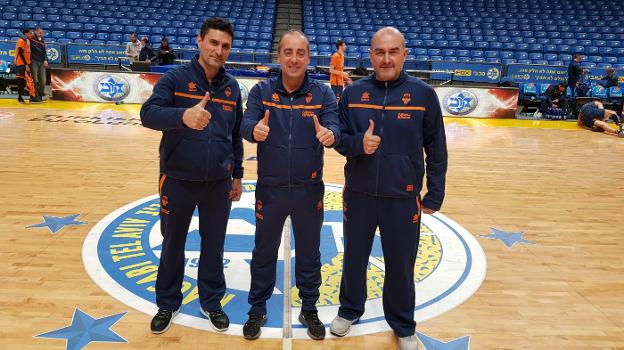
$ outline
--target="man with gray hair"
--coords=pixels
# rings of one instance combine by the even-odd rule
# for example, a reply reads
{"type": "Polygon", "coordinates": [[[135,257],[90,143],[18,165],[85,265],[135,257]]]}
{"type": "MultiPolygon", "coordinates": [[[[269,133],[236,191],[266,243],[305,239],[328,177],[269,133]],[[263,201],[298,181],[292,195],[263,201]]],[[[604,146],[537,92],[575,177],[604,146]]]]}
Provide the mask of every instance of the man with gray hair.
{"type": "Polygon", "coordinates": [[[251,306],[248,319],[243,328],[244,338],[252,340],[258,338],[267,319],[267,304],[275,288],[276,278],[276,266],[282,231],[286,217],[291,217],[295,242],[296,257],[295,278],[302,305],[299,320],[307,329],[307,333],[312,339],[319,340],[325,338],[325,327],[319,319],[316,304],[321,283],[320,236],[323,218],[324,185],[322,179],[324,147],[334,147],[340,138],[336,99],[329,86],[308,77],[307,68],[309,61],[309,43],[307,37],[299,31],[288,31],[281,37],[278,49],[278,60],[282,68],[278,76],[260,82],[251,89],[241,128],[242,135],[247,141],[257,143],[258,175],[255,210],[256,222],[255,243],[251,264],[251,284],[248,301],[251,306]]]}
{"type": "Polygon", "coordinates": [[[366,276],[375,231],[379,226],[385,266],[385,277],[383,291],[383,307],[386,320],[398,338],[399,350],[417,350],[418,344],[415,334],[415,293],[414,272],[420,233],[421,212],[432,214],[439,210],[444,199],[447,164],[447,150],[444,126],[438,99],[434,89],[420,80],[407,75],[403,69],[407,53],[404,36],[394,27],[384,27],[372,37],[369,55],[374,71],[374,75],[358,80],[346,88],[339,103],[339,113],[342,137],[335,149],[346,157],[343,217],[344,251],[343,270],[340,292],[340,309],[330,328],[331,334],[344,337],[363,314],[367,297],[366,276]],[[427,192],[421,204],[421,192],[425,170],[427,177],[427,192]],[[423,153],[423,148],[426,155],[426,168],[423,153]]]}

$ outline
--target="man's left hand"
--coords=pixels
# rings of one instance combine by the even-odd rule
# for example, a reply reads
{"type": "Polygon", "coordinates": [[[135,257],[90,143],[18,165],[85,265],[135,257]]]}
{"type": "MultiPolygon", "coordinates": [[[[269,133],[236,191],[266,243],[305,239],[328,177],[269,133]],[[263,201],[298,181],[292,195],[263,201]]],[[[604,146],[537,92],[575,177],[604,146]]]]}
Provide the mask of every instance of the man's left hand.
{"type": "Polygon", "coordinates": [[[232,185],[231,190],[229,193],[229,198],[233,201],[239,201],[241,197],[242,193],[242,183],[241,179],[233,179],[232,181],[232,185]]]}
{"type": "Polygon", "coordinates": [[[316,136],[319,141],[323,146],[328,147],[329,147],[334,144],[335,140],[335,139],[334,135],[332,131],[324,127],[319,123],[317,115],[313,115],[313,120],[315,128],[316,136]]]}
{"type": "Polygon", "coordinates": [[[48,66],[49,65],[47,60],[46,59],[43,63],[43,67],[47,68],[48,66]]]}

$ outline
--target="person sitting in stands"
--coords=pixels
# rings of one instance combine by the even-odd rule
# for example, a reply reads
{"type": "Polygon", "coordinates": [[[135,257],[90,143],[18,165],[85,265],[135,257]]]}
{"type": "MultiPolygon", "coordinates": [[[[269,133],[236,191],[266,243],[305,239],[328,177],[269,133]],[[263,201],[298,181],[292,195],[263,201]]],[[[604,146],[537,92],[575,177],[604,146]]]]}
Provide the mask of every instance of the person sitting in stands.
{"type": "Polygon", "coordinates": [[[562,82],[556,85],[550,85],[541,99],[539,110],[535,113],[535,117],[538,118],[542,116],[542,114],[551,114],[549,113],[553,108],[558,108],[562,110],[561,113],[567,113],[569,106],[569,102],[566,96],[566,90],[567,86],[568,86],[566,82],[562,82]]]}
{"type": "Polygon", "coordinates": [[[149,40],[146,36],[141,39],[142,45],[142,47],[139,54],[139,61],[149,61],[151,62],[155,57],[156,59],[156,55],[154,51],[150,46],[149,40]]]}
{"type": "Polygon", "coordinates": [[[619,78],[617,74],[615,73],[615,69],[612,67],[608,67],[606,70],[607,75],[601,78],[601,80],[599,84],[608,89],[608,88],[618,86],[619,82],[619,78]]]}
{"type": "Polygon", "coordinates": [[[158,57],[154,60],[160,65],[168,65],[173,63],[176,57],[174,50],[169,45],[168,38],[164,37],[161,42],[161,45],[158,50],[156,56],[158,57]]]}

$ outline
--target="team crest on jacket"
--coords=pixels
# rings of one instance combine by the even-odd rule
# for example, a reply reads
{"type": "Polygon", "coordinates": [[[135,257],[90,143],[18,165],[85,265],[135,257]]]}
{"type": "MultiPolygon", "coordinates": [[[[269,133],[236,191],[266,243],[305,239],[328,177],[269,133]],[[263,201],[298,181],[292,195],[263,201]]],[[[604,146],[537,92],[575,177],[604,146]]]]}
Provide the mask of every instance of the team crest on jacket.
{"type": "Polygon", "coordinates": [[[231,88],[229,85],[228,87],[226,87],[225,91],[225,95],[228,97],[230,97],[232,93],[231,88]]]}
{"type": "Polygon", "coordinates": [[[410,93],[406,92],[407,93],[404,93],[402,100],[405,105],[406,105],[410,102],[411,98],[411,97],[410,93]]]}
{"type": "MultiPolygon", "coordinates": [[[[119,301],[151,316],[155,315],[155,285],[162,244],[159,215],[160,207],[158,194],[128,204],[110,213],[94,226],[85,239],[82,255],[86,270],[96,284],[119,301]]],[[[440,213],[432,215],[422,215],[421,236],[415,271],[416,301],[415,318],[418,322],[435,317],[459,305],[477,291],[485,277],[486,261],[483,251],[474,237],[458,224],[440,213]]],[[[254,206],[262,207],[262,203],[255,200],[255,182],[243,182],[244,191],[241,200],[233,203],[227,228],[223,261],[227,290],[221,303],[231,322],[227,333],[242,336],[242,327],[246,320],[249,307],[247,300],[250,283],[250,264],[252,256],[256,218],[254,206]]],[[[338,311],[344,247],[342,224],[343,217],[342,186],[326,184],[323,202],[317,204],[317,209],[325,211],[320,241],[322,282],[318,304],[319,316],[327,327],[338,311]]],[[[294,238],[288,225],[284,231],[291,234],[290,286],[285,283],[284,272],[283,246],[279,249],[276,286],[267,304],[268,320],[262,332],[262,338],[282,338],[284,294],[289,294],[294,338],[307,338],[306,330],[297,320],[301,303],[295,283],[295,264],[294,238]]],[[[196,211],[190,225],[185,250],[185,272],[182,288],[183,300],[179,316],[174,319],[175,323],[212,332],[208,321],[200,312],[197,284],[197,273],[200,250],[198,215],[196,211]]],[[[389,330],[383,314],[382,293],[385,268],[379,233],[376,233],[367,271],[368,295],[365,314],[348,335],[353,336],[389,330]]],[[[414,214],[413,221],[419,217],[414,214]]]]}
{"type": "Polygon", "coordinates": [[[279,96],[275,91],[274,93],[272,93],[271,97],[273,101],[274,102],[278,102],[280,101],[279,96]]]}
{"type": "Polygon", "coordinates": [[[308,104],[312,101],[313,97],[312,93],[310,92],[308,92],[305,98],[306,103],[308,103],[308,104]]]}
{"type": "Polygon", "coordinates": [[[368,102],[370,101],[370,97],[369,92],[366,92],[366,91],[362,93],[361,97],[361,101],[364,102],[368,102]]]}
{"type": "Polygon", "coordinates": [[[187,88],[189,92],[196,92],[197,90],[197,86],[195,82],[192,81],[188,83],[187,88]]]}

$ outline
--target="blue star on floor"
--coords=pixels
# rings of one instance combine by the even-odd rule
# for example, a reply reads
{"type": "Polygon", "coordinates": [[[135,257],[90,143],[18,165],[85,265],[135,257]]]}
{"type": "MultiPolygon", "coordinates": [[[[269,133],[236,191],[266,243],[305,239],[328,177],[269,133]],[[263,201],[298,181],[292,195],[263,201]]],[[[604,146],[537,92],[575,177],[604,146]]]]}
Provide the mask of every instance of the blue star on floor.
{"type": "Polygon", "coordinates": [[[496,239],[500,240],[509,248],[513,247],[513,245],[517,243],[522,244],[535,244],[535,242],[526,240],[523,237],[523,232],[508,232],[496,229],[497,228],[490,228],[493,233],[486,235],[479,235],[482,237],[490,239],[496,239]]]}
{"type": "Polygon", "coordinates": [[[430,337],[422,333],[417,332],[416,335],[425,347],[426,350],[469,350],[470,337],[468,336],[461,337],[447,342],[440,341],[430,337]]]}
{"type": "Polygon", "coordinates": [[[43,218],[44,221],[40,223],[27,226],[27,228],[40,227],[48,227],[52,233],[55,233],[62,229],[64,226],[75,225],[79,225],[86,224],[86,222],[78,221],[74,220],[81,214],[73,214],[65,217],[61,217],[49,216],[44,215],[43,218]]]}
{"type": "Polygon", "coordinates": [[[71,325],[63,328],[34,336],[37,338],[66,339],[66,350],[80,350],[91,342],[124,343],[128,343],[126,340],[110,329],[113,325],[121,319],[127,312],[96,319],[76,308],[73,315],[71,325]]]}

